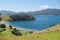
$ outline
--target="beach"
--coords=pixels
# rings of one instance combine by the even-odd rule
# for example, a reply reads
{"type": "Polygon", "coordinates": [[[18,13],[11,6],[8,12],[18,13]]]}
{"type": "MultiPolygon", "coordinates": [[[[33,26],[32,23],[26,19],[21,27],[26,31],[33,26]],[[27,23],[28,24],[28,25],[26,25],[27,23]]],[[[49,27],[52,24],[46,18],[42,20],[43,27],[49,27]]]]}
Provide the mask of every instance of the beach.
{"type": "MultiPolygon", "coordinates": [[[[30,30],[22,28],[18,28],[18,27],[13,26],[11,27],[18,29],[16,30],[23,31],[30,32],[31,31],[35,33],[40,31],[33,30],[30,30]]],[[[4,24],[5,21],[0,21],[0,24],[4,24]]],[[[5,24],[7,28],[8,26],[9,28],[9,25],[5,24]]]]}

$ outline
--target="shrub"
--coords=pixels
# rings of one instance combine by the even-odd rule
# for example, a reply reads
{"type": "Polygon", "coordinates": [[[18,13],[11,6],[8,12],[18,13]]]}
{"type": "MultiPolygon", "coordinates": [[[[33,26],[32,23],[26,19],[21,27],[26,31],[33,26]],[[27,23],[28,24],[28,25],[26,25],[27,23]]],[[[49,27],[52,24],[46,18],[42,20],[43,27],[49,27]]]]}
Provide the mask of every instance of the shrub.
{"type": "Polygon", "coordinates": [[[10,29],[12,29],[12,27],[13,26],[9,25],[10,29]]]}
{"type": "Polygon", "coordinates": [[[16,28],[12,29],[15,30],[16,30],[16,28]]]}
{"type": "Polygon", "coordinates": [[[1,29],[2,28],[6,28],[6,25],[4,24],[0,24],[1,29]]]}
{"type": "Polygon", "coordinates": [[[1,17],[0,20],[2,20],[1,17]]]}
{"type": "Polygon", "coordinates": [[[29,34],[33,33],[33,31],[30,31],[29,34]]]}
{"type": "Polygon", "coordinates": [[[21,32],[19,32],[15,27],[12,31],[12,35],[13,34],[17,36],[21,36],[22,35],[21,32]]]}

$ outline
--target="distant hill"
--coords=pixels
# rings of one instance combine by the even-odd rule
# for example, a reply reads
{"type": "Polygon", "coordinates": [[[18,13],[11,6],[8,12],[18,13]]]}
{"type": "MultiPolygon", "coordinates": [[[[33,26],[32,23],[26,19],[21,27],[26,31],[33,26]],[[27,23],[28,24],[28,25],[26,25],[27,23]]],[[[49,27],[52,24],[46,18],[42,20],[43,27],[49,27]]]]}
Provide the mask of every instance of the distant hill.
{"type": "Polygon", "coordinates": [[[31,14],[43,15],[60,15],[60,9],[44,9],[46,10],[42,10],[33,12],[27,12],[31,14]]]}
{"type": "Polygon", "coordinates": [[[0,13],[4,15],[8,15],[15,14],[15,12],[11,11],[4,10],[0,11],[0,13]]]}
{"type": "MultiPolygon", "coordinates": [[[[17,14],[30,14],[35,15],[33,14],[38,15],[60,15],[60,9],[46,9],[44,10],[37,11],[31,12],[33,11],[27,12],[17,12],[17,14]]],[[[9,11],[3,10],[1,11],[0,12],[1,13],[7,15],[16,14],[16,12],[9,11]]]]}

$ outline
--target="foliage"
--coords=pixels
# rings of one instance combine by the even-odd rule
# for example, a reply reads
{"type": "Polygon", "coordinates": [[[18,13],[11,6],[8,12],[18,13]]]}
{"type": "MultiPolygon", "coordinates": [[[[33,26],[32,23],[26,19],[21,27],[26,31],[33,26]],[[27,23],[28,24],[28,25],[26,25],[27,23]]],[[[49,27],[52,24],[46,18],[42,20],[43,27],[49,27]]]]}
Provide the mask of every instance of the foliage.
{"type": "Polygon", "coordinates": [[[17,36],[21,35],[20,36],[22,35],[21,32],[19,32],[15,27],[12,32],[12,34],[16,35],[17,36]]]}
{"type": "Polygon", "coordinates": [[[10,18],[10,20],[14,21],[25,20],[31,20],[36,19],[31,15],[24,14],[20,15],[16,14],[14,15],[10,15],[11,20],[10,18]]]}
{"type": "Polygon", "coordinates": [[[4,24],[0,24],[1,29],[2,28],[6,28],[6,25],[4,24]]]}
{"type": "Polygon", "coordinates": [[[0,20],[2,20],[1,17],[0,20]]]}
{"type": "Polygon", "coordinates": [[[9,25],[9,28],[12,29],[12,27],[13,26],[9,25]]]}
{"type": "MultiPolygon", "coordinates": [[[[60,31],[57,30],[57,32],[51,32],[45,33],[47,32],[39,33],[41,32],[31,34],[19,36],[16,36],[11,33],[12,29],[11,31],[9,27],[6,27],[6,30],[0,33],[0,40],[60,40],[60,31]]],[[[56,25],[58,26],[54,26],[53,28],[49,29],[50,30],[60,29],[60,25],[56,25]]],[[[17,30],[15,27],[13,30],[17,30]]],[[[1,30],[1,29],[0,28],[0,30],[1,30]]],[[[26,31],[25,30],[25,32],[26,32],[26,31]]]]}
{"type": "Polygon", "coordinates": [[[34,31],[30,31],[29,34],[32,34],[33,32],[34,31]]]}

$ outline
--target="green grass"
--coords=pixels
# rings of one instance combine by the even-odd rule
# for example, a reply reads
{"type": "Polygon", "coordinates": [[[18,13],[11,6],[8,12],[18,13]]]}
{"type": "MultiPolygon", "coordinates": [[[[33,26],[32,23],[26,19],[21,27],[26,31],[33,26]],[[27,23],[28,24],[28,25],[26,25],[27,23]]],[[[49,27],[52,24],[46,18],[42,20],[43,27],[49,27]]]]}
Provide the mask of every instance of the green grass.
{"type": "Polygon", "coordinates": [[[46,33],[36,33],[27,35],[19,36],[13,36],[15,35],[11,34],[11,31],[5,31],[1,33],[3,35],[0,36],[0,40],[60,40],[60,32],[56,32],[46,33]]]}
{"type": "MultiPolygon", "coordinates": [[[[45,33],[45,32],[43,33],[38,32],[38,33],[27,34],[27,35],[24,35],[25,34],[27,33],[25,31],[21,31],[23,35],[22,36],[16,36],[11,33],[12,30],[9,27],[6,28],[6,31],[3,31],[2,33],[0,33],[0,40],[60,40],[60,31],[59,32],[48,32],[48,33],[45,33]]],[[[59,25],[57,25],[57,28],[59,26],[60,27],[59,25]]],[[[56,28],[54,28],[54,31],[56,28]]],[[[0,30],[1,30],[1,27],[0,30]]],[[[56,26],[55,26],[56,27],[56,26]]],[[[52,28],[51,28],[52,29],[52,28]]]]}
{"type": "MultiPolygon", "coordinates": [[[[6,27],[6,31],[4,31],[0,33],[0,40],[60,40],[60,24],[57,25],[47,29],[43,30],[41,32],[38,32],[38,33],[28,34],[26,33],[26,31],[20,31],[22,33],[22,36],[15,36],[15,35],[13,35],[11,32],[12,31],[12,29],[10,29],[9,27],[6,27]],[[56,30],[59,30],[59,31],[56,32],[56,30]],[[48,30],[48,29],[50,29],[48,30]],[[27,35],[26,35],[27,34],[27,35]]],[[[9,19],[9,16],[1,15],[0,17],[2,17],[2,21],[5,21],[9,19]]],[[[0,30],[3,30],[0,28],[0,30]]],[[[0,21],[1,22],[1,21],[0,21]]]]}
{"type": "Polygon", "coordinates": [[[21,40],[60,40],[60,32],[52,32],[50,33],[45,33],[41,34],[39,33],[28,35],[20,37],[21,40]]]}
{"type": "Polygon", "coordinates": [[[8,36],[13,34],[11,32],[12,30],[8,28],[6,28],[6,29],[7,30],[0,33],[4,35],[8,35],[8,36]]]}
{"type": "Polygon", "coordinates": [[[11,18],[7,15],[0,15],[0,16],[2,19],[2,21],[6,21],[10,19],[11,18]]]}

